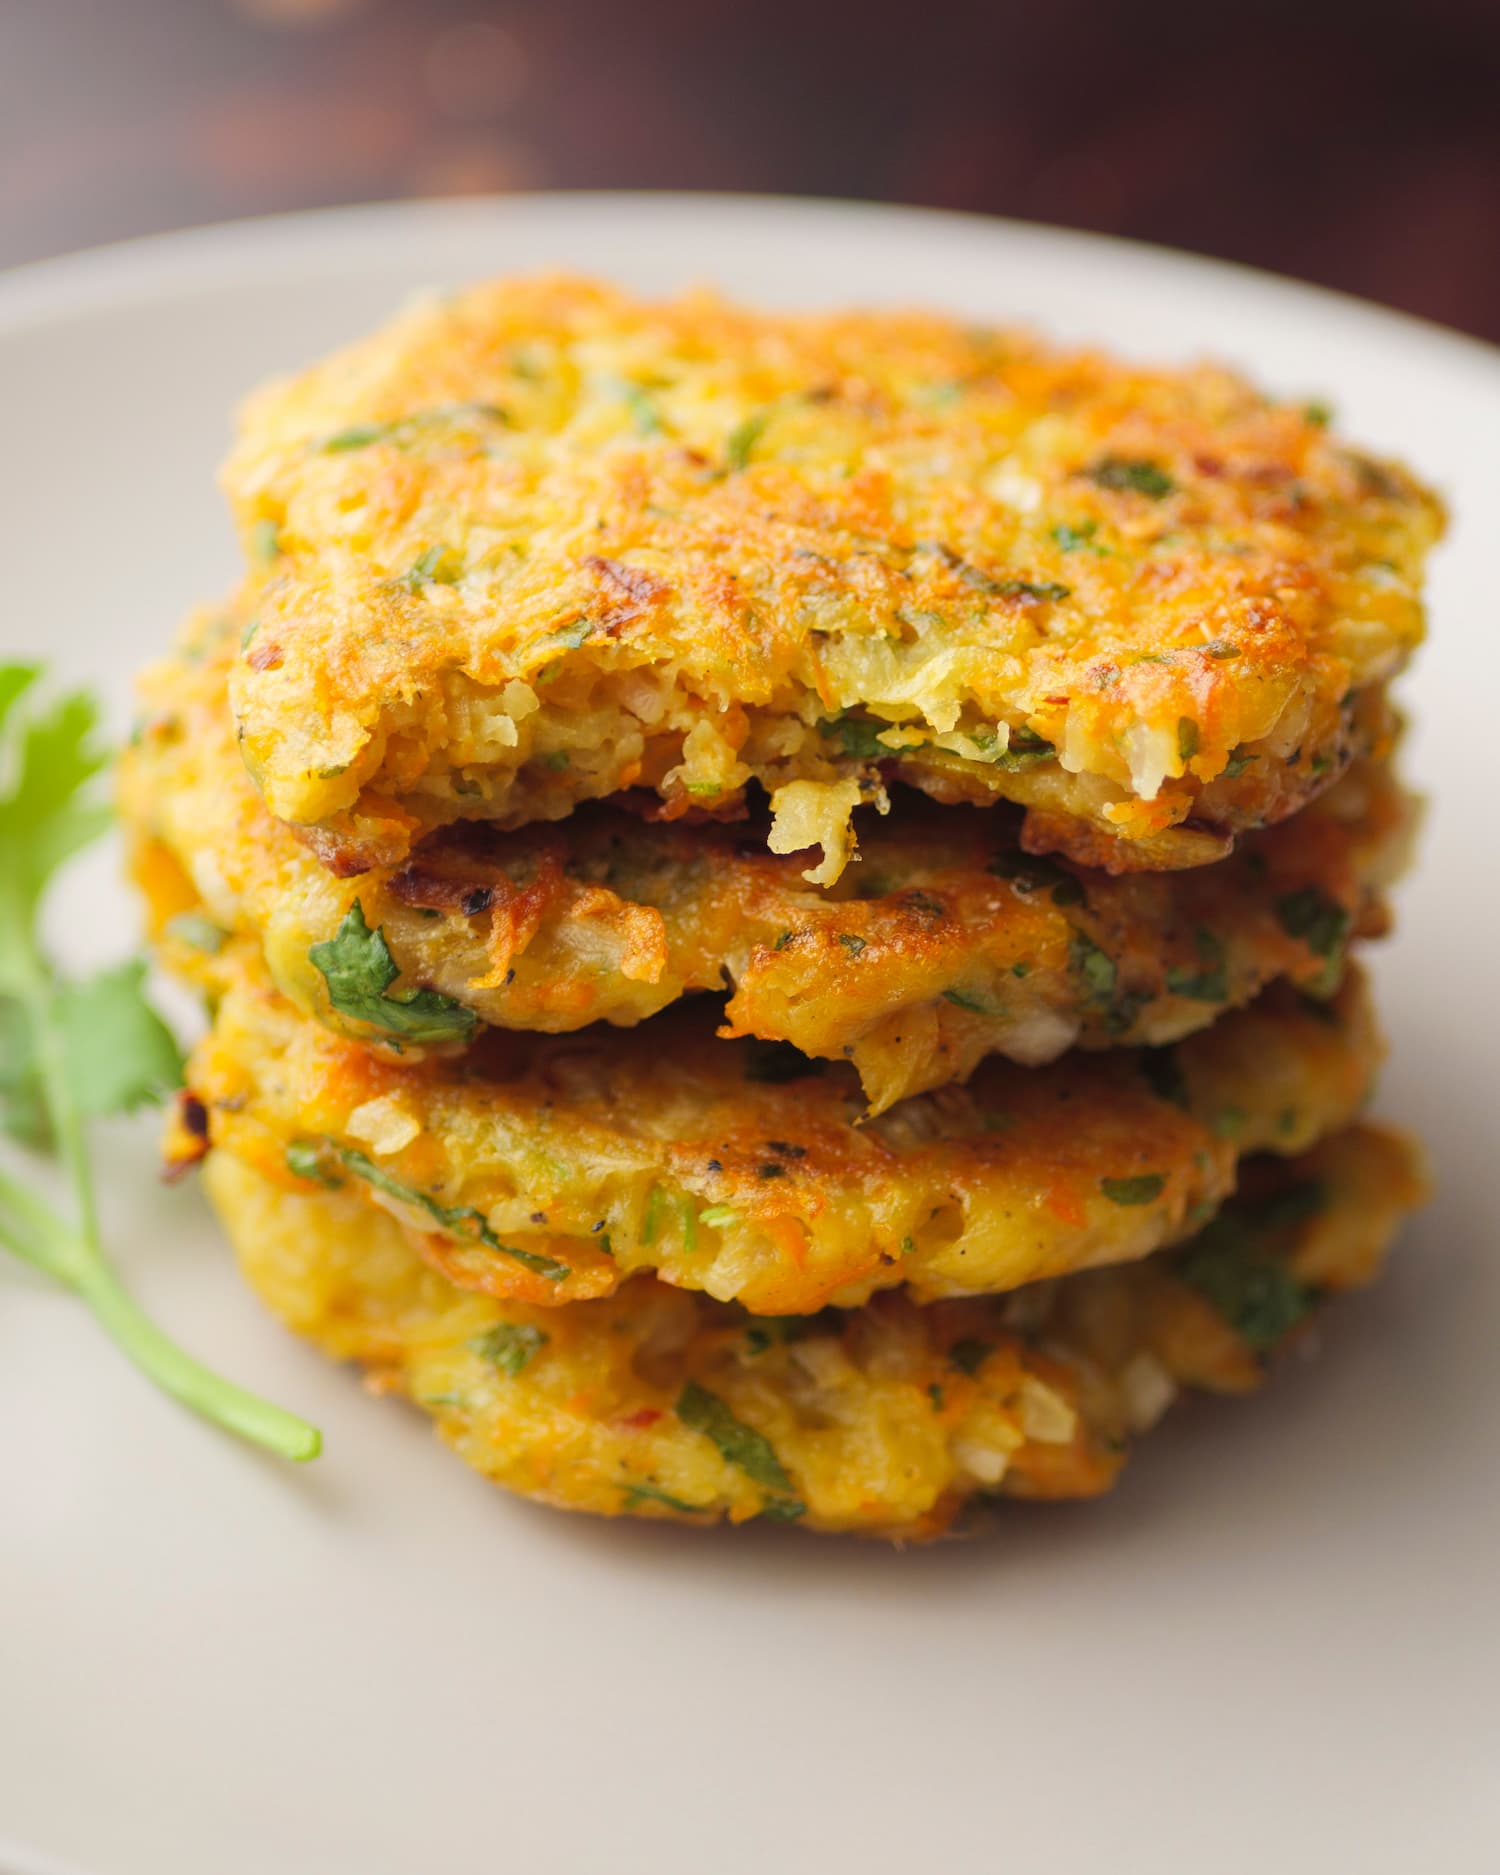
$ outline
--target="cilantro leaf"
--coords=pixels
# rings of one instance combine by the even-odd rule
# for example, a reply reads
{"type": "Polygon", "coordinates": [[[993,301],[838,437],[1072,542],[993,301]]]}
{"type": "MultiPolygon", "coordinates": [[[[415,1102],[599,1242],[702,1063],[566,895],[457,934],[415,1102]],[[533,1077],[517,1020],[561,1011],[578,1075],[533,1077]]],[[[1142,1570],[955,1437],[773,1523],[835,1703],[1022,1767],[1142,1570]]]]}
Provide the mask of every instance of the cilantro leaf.
{"type": "Polygon", "coordinates": [[[1339,904],[1316,887],[1308,887],[1279,897],[1274,904],[1278,919],[1289,936],[1304,943],[1313,954],[1326,959],[1336,956],[1348,933],[1351,922],[1349,913],[1339,904]]]}
{"type": "Polygon", "coordinates": [[[175,1038],[144,996],[145,962],[137,960],[112,968],[64,990],[60,1005],[64,1050],[69,1080],[80,1111],[91,1118],[126,1113],[161,1101],[181,1084],[182,1057],[175,1038]]]}
{"type": "Polygon", "coordinates": [[[1183,966],[1170,966],[1166,973],[1166,985],[1169,992],[1187,999],[1216,1003],[1227,1001],[1229,994],[1225,946],[1216,934],[1206,928],[1199,928],[1195,933],[1195,945],[1201,966],[1196,970],[1183,966]]]}
{"type": "Polygon", "coordinates": [[[948,1351],[948,1360],[951,1367],[969,1376],[975,1375],[993,1349],[991,1344],[974,1337],[965,1337],[954,1344],[948,1351]]]}
{"type": "Polygon", "coordinates": [[[746,469],[755,446],[768,424],[772,414],[769,409],[752,414],[743,420],[731,431],[725,446],[726,467],[732,472],[740,472],[746,469]]]}
{"type": "Polygon", "coordinates": [[[368,927],[360,901],[356,900],[333,938],[311,947],[308,958],[324,977],[333,1008],[342,1015],[379,1029],[389,1036],[417,1044],[470,1040],[478,1021],[474,1011],[431,989],[409,990],[392,995],[387,992],[400,974],[381,930],[368,927]]]}
{"type": "Polygon", "coordinates": [[[1084,472],[1096,485],[1114,492],[1134,492],[1156,501],[1172,493],[1176,485],[1172,477],[1156,463],[1147,459],[1136,459],[1107,455],[1094,463],[1084,472]]]}
{"type": "Polygon", "coordinates": [[[1266,1252],[1253,1229],[1240,1217],[1222,1215],[1205,1227],[1176,1263],[1176,1276],[1204,1296],[1254,1352],[1267,1353],[1310,1313],[1318,1300],[1315,1291],[1299,1281],[1284,1261],[1266,1252]]]}
{"type": "Polygon", "coordinates": [[[1103,1194],[1112,1202],[1123,1207],[1135,1207],[1150,1204],[1161,1195],[1166,1183],[1164,1174],[1149,1173],[1118,1178],[1104,1177],[1099,1182],[1103,1194]]]}
{"type": "Polygon", "coordinates": [[[31,1021],[24,1005],[12,997],[0,998],[0,1128],[24,1145],[40,1148],[49,1140],[50,1130],[31,1021]]]}
{"type": "Polygon", "coordinates": [[[0,1164],[0,1244],[76,1293],[130,1361],[165,1392],[207,1419],[290,1459],[315,1457],[321,1442],[315,1428],[235,1386],[192,1359],[143,1314],[104,1253],[86,1123],[97,1115],[127,1110],[175,1085],[180,1063],[175,1043],[143,998],[143,965],[128,963],[77,986],[64,982],[43,948],[38,926],[44,897],[60,867],[110,825],[110,812],[91,787],[107,759],[96,740],[98,709],[86,694],[67,695],[24,721],[16,706],[39,677],[34,665],[0,664],[0,1104],[0,1125],[37,1146],[54,1144],[69,1177],[76,1220],[70,1222],[0,1164]]]}
{"type": "Polygon", "coordinates": [[[549,1336],[532,1324],[499,1322],[469,1342],[470,1348],[488,1363],[512,1378],[518,1377],[547,1343],[549,1336]]]}
{"type": "MultiPolygon", "coordinates": [[[[426,1192],[400,1181],[359,1150],[325,1142],[342,1165],[360,1179],[393,1198],[425,1212],[442,1229],[463,1240],[476,1241],[550,1281],[559,1281],[572,1274],[568,1264],[501,1242],[480,1210],[466,1206],[446,1206],[426,1192]]],[[[311,1163],[303,1154],[302,1148],[313,1142],[295,1142],[291,1150],[299,1153],[299,1166],[311,1163]]],[[[299,1176],[314,1177],[312,1171],[299,1171],[299,1176]]]]}
{"type": "MultiPolygon", "coordinates": [[[[769,1493],[791,1494],[793,1484],[770,1441],[761,1433],[738,1419],[725,1402],[692,1379],[681,1390],[675,1409],[683,1424],[709,1438],[725,1461],[737,1467],[769,1493]]],[[[775,1511],[768,1504],[764,1513],[791,1519],[802,1515],[806,1507],[792,1495],[782,1495],[775,1511]]]]}

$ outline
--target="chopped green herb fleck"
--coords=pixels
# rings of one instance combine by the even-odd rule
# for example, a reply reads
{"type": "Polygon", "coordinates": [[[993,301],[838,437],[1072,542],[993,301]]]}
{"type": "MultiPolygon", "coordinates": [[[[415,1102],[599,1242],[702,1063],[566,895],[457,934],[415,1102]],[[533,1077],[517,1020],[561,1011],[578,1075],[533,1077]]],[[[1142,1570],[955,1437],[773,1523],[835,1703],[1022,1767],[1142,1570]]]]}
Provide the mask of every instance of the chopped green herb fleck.
{"type": "Polygon", "coordinates": [[[445,545],[438,544],[430,547],[415,561],[402,581],[410,591],[415,592],[427,584],[455,584],[462,576],[462,562],[458,555],[445,545]]]}
{"type": "Polygon", "coordinates": [[[644,1247],[654,1243],[659,1225],[662,1196],[661,1187],[653,1185],[648,1195],[639,1241],[644,1247]]]}
{"type": "Polygon", "coordinates": [[[1227,1001],[1229,994],[1225,946],[1216,935],[1204,927],[1195,932],[1195,942],[1200,962],[1199,968],[1193,969],[1181,966],[1170,967],[1166,974],[1166,984],[1170,993],[1192,1000],[1219,1003],[1227,1001]]]}
{"type": "Polygon", "coordinates": [[[1117,969],[1113,959],[1081,931],[1075,931],[1070,944],[1070,968],[1081,978],[1093,1001],[1106,1003],[1113,997],[1117,982],[1117,969]]]}
{"type": "Polygon", "coordinates": [[[1055,745],[1025,725],[1010,730],[1007,747],[996,759],[997,765],[1013,771],[1029,763],[1045,761],[1056,755],[1055,745]]]}
{"type": "Polygon", "coordinates": [[[344,1182],[328,1168],[323,1150],[315,1143],[307,1141],[294,1141],[286,1148],[285,1161],[287,1168],[294,1176],[328,1189],[339,1189],[344,1182]]]}
{"type": "Polygon", "coordinates": [[[1061,908],[1085,901],[1085,890],[1078,878],[1051,858],[1028,855],[1018,850],[1007,849],[998,853],[989,861],[987,869],[994,875],[1008,879],[1018,892],[1029,895],[1045,890],[1050,891],[1053,903],[1061,908]]]}
{"type": "Polygon", "coordinates": [[[637,431],[642,437],[660,433],[664,428],[651,396],[642,386],[628,382],[621,385],[621,396],[629,409],[637,431]]]}
{"type": "Polygon", "coordinates": [[[1022,597],[1045,602],[1056,602],[1069,598],[1072,588],[1059,582],[1034,582],[1021,579],[1008,579],[997,583],[996,590],[999,596],[1010,597],[1022,597]]]}
{"type": "Polygon", "coordinates": [[[499,1322],[469,1342],[470,1348],[484,1360],[512,1378],[518,1377],[549,1340],[548,1335],[532,1324],[499,1322]]]}
{"type": "Polygon", "coordinates": [[[725,459],[728,470],[737,473],[743,471],[747,466],[755,446],[768,424],[772,413],[768,410],[755,413],[746,418],[731,431],[725,446],[725,459]]]}
{"type": "Polygon", "coordinates": [[[1267,1253],[1260,1245],[1254,1231],[1239,1217],[1223,1215],[1209,1223],[1175,1265],[1179,1278],[1204,1296],[1254,1352],[1268,1352],[1311,1312],[1317,1299],[1314,1291],[1300,1282],[1282,1260],[1267,1253]]]}
{"type": "Polygon", "coordinates": [[[1112,491],[1137,493],[1154,500],[1160,500],[1172,493],[1176,485],[1172,477],[1156,463],[1146,459],[1133,459],[1110,455],[1099,459],[1084,472],[1099,486],[1112,491]]]}
{"type": "MultiPolygon", "coordinates": [[[[683,1424],[709,1438],[725,1461],[740,1469],[765,1490],[778,1493],[791,1493],[793,1484],[771,1443],[762,1433],[740,1421],[724,1401],[691,1379],[682,1389],[675,1409],[683,1424]]],[[[793,1497],[781,1499],[784,1507],[778,1514],[791,1518],[802,1515],[805,1507],[793,1497]]]]}
{"type": "Polygon", "coordinates": [[[392,995],[389,988],[400,974],[380,929],[371,930],[364,917],[361,902],[356,900],[333,938],[310,948],[308,957],[325,979],[331,1004],[338,1013],[378,1029],[390,1037],[419,1044],[469,1040],[478,1022],[474,1011],[431,989],[412,989],[392,995]]]}
{"type": "Polygon", "coordinates": [[[841,932],[837,934],[839,943],[853,956],[859,956],[866,947],[866,941],[864,937],[853,933],[841,932]]]}
{"type": "Polygon", "coordinates": [[[985,1002],[969,993],[952,988],[942,991],[943,999],[965,1010],[982,1015],[988,1015],[992,1013],[985,1002]]]}
{"type": "Polygon", "coordinates": [[[570,765],[570,753],[565,750],[555,750],[547,753],[541,758],[543,764],[546,768],[555,772],[566,771],[570,765]]]}
{"type": "Polygon", "coordinates": [[[949,1363],[952,1368],[969,1376],[975,1375],[993,1349],[990,1344],[976,1338],[964,1338],[953,1345],[948,1352],[949,1363]]]}
{"type": "Polygon", "coordinates": [[[763,1519],[781,1522],[793,1522],[805,1515],[806,1507],[802,1501],[794,1497],[768,1498],[762,1503],[759,1514],[763,1519]]]}
{"type": "Polygon", "coordinates": [[[738,1214],[732,1207],[725,1205],[714,1205],[704,1208],[698,1215],[698,1221],[705,1226],[720,1227],[738,1222],[738,1214]]]}
{"type": "Polygon", "coordinates": [[[431,1196],[395,1178],[360,1151],[331,1141],[326,1142],[341,1163],[360,1179],[393,1198],[423,1211],[444,1229],[462,1240],[476,1241],[550,1281],[561,1281],[571,1273],[568,1264],[503,1243],[496,1235],[481,1212],[473,1207],[447,1207],[431,1196]]]}
{"type": "Polygon", "coordinates": [[[1250,753],[1241,745],[1231,751],[1224,768],[1221,772],[1225,779],[1236,779],[1259,758],[1250,753]]]}
{"type": "Polygon", "coordinates": [[[252,533],[252,556],[258,564],[267,565],[275,561],[280,551],[279,527],[276,521],[269,517],[264,517],[255,523],[252,533]]]}
{"type": "Polygon", "coordinates": [[[1098,523],[1093,520],[1087,520],[1075,525],[1061,523],[1051,528],[1051,538],[1064,551],[1086,551],[1100,557],[1108,557],[1112,550],[1097,543],[1096,538],[1098,523]]]}
{"type": "Polygon", "coordinates": [[[1289,936],[1304,943],[1317,957],[1332,958],[1338,953],[1350,930],[1351,920],[1348,911],[1316,887],[1308,887],[1276,898],[1275,909],[1280,923],[1289,936]]]}
{"type": "Polygon", "coordinates": [[[1216,639],[1204,645],[1203,649],[1207,655],[1217,660],[1229,660],[1241,656],[1240,648],[1232,642],[1222,639],[1216,639]]]}
{"type": "Polygon", "coordinates": [[[928,1385],[927,1392],[935,1411],[941,1413],[944,1409],[944,1391],[941,1385],[935,1382],[928,1385]]]}
{"type": "Polygon", "coordinates": [[[633,1481],[621,1486],[624,1493],[624,1507],[628,1512],[643,1502],[655,1502],[683,1514],[700,1515],[712,1509],[712,1505],[700,1505],[691,1503],[674,1496],[652,1483],[641,1481],[633,1481]]]}
{"type": "Polygon", "coordinates": [[[1184,717],[1179,719],[1178,730],[1178,744],[1180,760],[1186,765],[1196,754],[1200,745],[1200,734],[1198,724],[1191,718],[1184,717]]]}
{"type": "Polygon", "coordinates": [[[391,423],[352,425],[325,438],[322,447],[324,453],[342,453],[366,447],[391,435],[397,426],[391,423]]]}
{"type": "Polygon", "coordinates": [[[579,619],[549,635],[540,642],[544,645],[575,649],[580,648],[592,635],[595,628],[593,622],[587,619],[579,619]]]}
{"type": "Polygon", "coordinates": [[[876,739],[886,725],[846,714],[836,717],[824,719],[819,726],[823,735],[836,738],[840,745],[840,752],[851,759],[872,760],[890,756],[893,752],[876,739]]]}
{"type": "Polygon", "coordinates": [[[1310,424],[1320,428],[1326,428],[1333,422],[1334,416],[1333,408],[1326,400],[1314,399],[1305,403],[1302,408],[1304,419],[1310,424]]]}
{"type": "Polygon", "coordinates": [[[1131,1207],[1147,1205],[1159,1197],[1165,1188],[1165,1175],[1152,1173],[1116,1178],[1104,1177],[1099,1181],[1101,1190],[1110,1201],[1120,1206],[1131,1207]]]}

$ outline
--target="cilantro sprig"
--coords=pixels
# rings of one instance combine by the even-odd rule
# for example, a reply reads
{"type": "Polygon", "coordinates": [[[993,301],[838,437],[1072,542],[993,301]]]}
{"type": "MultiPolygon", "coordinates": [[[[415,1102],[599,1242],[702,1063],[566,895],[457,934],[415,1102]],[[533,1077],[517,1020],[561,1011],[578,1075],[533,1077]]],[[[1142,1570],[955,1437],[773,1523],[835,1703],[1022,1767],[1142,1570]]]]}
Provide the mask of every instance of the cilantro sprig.
{"type": "Polygon", "coordinates": [[[141,1311],[105,1254],[88,1142],[88,1122],[159,1100],[181,1081],[177,1043],[143,994],[144,965],[134,961],[77,983],[62,978],[43,946],[39,921],[48,889],[63,866],[107,829],[112,814],[93,786],[108,759],[96,742],[97,708],[86,694],[67,695],[43,710],[25,712],[19,707],[41,674],[35,665],[0,663],[0,1129],[23,1148],[54,1153],[67,1173],[74,1215],[69,1221],[8,1164],[0,1163],[0,1245],[71,1290],[88,1306],[125,1355],[164,1391],[207,1419],[290,1459],[309,1460],[321,1449],[316,1429],[211,1372],[181,1349],[141,1311]]]}

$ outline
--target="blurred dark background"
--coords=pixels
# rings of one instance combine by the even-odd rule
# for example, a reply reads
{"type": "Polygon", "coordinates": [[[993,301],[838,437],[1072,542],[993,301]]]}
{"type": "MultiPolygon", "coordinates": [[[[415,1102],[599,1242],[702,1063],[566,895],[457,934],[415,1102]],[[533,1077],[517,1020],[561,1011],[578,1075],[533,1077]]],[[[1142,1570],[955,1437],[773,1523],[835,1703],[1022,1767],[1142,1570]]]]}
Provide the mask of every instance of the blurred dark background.
{"type": "Polygon", "coordinates": [[[1138,237],[1252,263],[1333,285],[1500,340],[1500,0],[1212,6],[1203,0],[941,0],[897,6],[874,0],[101,0],[0,0],[0,265],[158,229],[261,212],[384,197],[563,187],[636,186],[822,193],[975,209],[1138,237]]]}

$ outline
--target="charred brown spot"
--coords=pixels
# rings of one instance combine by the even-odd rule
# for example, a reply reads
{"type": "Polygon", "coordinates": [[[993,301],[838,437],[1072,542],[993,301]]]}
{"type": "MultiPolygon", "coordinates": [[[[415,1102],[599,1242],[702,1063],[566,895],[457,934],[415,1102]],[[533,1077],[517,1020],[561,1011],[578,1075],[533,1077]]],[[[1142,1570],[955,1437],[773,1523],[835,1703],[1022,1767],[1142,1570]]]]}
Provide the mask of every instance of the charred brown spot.
{"type": "Polygon", "coordinates": [[[464,911],[472,915],[492,906],[494,898],[494,887],[463,876],[443,873],[421,864],[412,864],[390,878],[386,887],[391,897],[412,908],[436,911],[464,911]]]}
{"type": "Polygon", "coordinates": [[[607,630],[616,630],[642,616],[658,601],[666,596],[670,589],[666,583],[648,571],[597,555],[589,555],[584,560],[584,567],[597,578],[607,597],[598,622],[607,630]]]}
{"type": "Polygon", "coordinates": [[[163,1145],[162,1176],[167,1182],[175,1182],[183,1177],[205,1157],[210,1147],[208,1110],[203,1100],[189,1089],[178,1093],[163,1145]]]}
{"type": "Polygon", "coordinates": [[[262,672],[280,668],[283,662],[282,648],[275,644],[255,644],[246,655],[246,662],[252,670],[262,672]]]}

